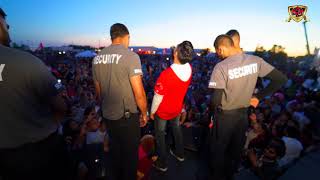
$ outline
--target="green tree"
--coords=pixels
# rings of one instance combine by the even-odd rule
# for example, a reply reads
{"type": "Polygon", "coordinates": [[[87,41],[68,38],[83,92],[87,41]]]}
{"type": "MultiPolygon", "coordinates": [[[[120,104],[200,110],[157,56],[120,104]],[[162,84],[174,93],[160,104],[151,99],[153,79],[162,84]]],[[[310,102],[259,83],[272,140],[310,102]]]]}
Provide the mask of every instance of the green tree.
{"type": "Polygon", "coordinates": [[[266,51],[263,46],[257,46],[255,50],[254,55],[258,56],[264,59],[265,59],[266,55],[266,51]]]}
{"type": "Polygon", "coordinates": [[[281,68],[285,68],[285,67],[287,64],[288,55],[287,54],[285,51],[285,48],[280,45],[273,45],[273,46],[268,52],[269,56],[268,61],[274,65],[275,65],[281,68]]]}
{"type": "Polygon", "coordinates": [[[209,48],[204,48],[206,49],[202,49],[200,52],[200,56],[203,57],[207,56],[209,54],[210,50],[209,48]]]}

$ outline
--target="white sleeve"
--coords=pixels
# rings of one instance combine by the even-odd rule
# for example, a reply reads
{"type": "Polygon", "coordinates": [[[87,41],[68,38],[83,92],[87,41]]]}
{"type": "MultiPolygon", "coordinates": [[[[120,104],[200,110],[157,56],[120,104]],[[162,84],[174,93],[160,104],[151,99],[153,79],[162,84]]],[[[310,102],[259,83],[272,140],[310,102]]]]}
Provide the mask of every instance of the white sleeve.
{"type": "Polygon", "coordinates": [[[152,103],[151,109],[151,113],[153,114],[158,110],[159,106],[163,99],[163,95],[160,95],[155,92],[152,103]]]}

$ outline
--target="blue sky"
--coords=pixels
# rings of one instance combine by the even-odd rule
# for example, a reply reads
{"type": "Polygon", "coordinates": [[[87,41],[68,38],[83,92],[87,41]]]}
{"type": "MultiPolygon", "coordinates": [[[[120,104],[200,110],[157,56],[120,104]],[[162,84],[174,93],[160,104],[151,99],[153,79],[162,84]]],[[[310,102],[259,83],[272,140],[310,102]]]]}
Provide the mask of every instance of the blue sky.
{"type": "Polygon", "coordinates": [[[28,44],[35,47],[42,41],[45,46],[71,44],[88,44],[94,46],[110,44],[109,35],[109,28],[113,23],[120,22],[126,24],[131,32],[131,45],[150,45],[158,47],[169,47],[185,40],[189,40],[198,48],[211,48],[215,37],[226,32],[230,29],[238,29],[241,35],[241,45],[246,51],[254,50],[257,45],[261,45],[268,49],[274,44],[282,45],[290,55],[302,55],[306,52],[305,47],[305,41],[302,23],[290,22],[284,22],[288,17],[287,7],[291,5],[300,4],[309,6],[307,14],[311,21],[307,24],[311,51],[316,47],[320,47],[320,0],[266,0],[262,1],[252,0],[235,0],[231,1],[225,0],[163,0],[159,1],[151,0],[30,0],[0,0],[0,5],[7,13],[11,36],[15,42],[28,44]]]}

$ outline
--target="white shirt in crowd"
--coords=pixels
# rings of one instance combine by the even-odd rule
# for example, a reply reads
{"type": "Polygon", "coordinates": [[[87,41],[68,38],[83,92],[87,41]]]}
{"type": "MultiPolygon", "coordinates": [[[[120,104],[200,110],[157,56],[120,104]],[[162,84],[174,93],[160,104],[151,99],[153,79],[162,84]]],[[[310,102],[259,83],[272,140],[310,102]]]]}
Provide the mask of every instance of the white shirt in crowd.
{"type": "Polygon", "coordinates": [[[255,132],[252,128],[250,131],[246,133],[246,140],[244,148],[247,149],[248,149],[250,142],[258,136],[257,132],[256,134],[255,132]]]}
{"type": "Polygon", "coordinates": [[[300,157],[301,152],[303,149],[303,147],[299,140],[298,140],[294,138],[287,137],[283,137],[282,140],[284,141],[286,148],[286,152],[284,157],[280,159],[279,164],[282,167],[287,165],[294,161],[296,159],[300,157]]]}
{"type": "Polygon", "coordinates": [[[98,130],[94,132],[87,132],[86,137],[86,144],[95,144],[104,143],[104,139],[107,138],[107,134],[105,130],[105,132],[100,132],[102,131],[98,130]]]}

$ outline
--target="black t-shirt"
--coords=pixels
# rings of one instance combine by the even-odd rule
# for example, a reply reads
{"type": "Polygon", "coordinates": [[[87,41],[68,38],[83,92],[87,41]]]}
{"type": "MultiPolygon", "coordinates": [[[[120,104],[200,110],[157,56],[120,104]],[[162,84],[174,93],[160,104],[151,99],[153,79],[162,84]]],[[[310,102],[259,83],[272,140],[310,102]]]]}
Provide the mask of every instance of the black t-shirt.
{"type": "Polygon", "coordinates": [[[12,48],[8,48],[0,45],[0,115],[0,148],[12,148],[20,146],[27,143],[39,141],[47,137],[57,129],[57,125],[54,122],[53,115],[49,103],[49,99],[57,94],[55,86],[57,82],[42,61],[28,53],[17,50],[12,48]]]}

